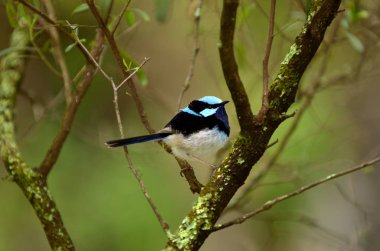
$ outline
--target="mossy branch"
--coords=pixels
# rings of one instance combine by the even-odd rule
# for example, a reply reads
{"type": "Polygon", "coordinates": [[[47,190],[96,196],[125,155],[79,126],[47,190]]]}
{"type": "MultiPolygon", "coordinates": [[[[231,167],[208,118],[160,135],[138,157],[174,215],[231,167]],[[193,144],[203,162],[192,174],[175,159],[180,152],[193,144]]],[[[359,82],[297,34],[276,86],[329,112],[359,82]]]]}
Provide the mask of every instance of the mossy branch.
{"type": "Polygon", "coordinates": [[[269,108],[262,121],[258,122],[254,119],[245,90],[238,74],[238,69],[233,50],[233,38],[235,26],[236,12],[239,2],[238,0],[225,0],[224,2],[221,20],[221,43],[220,54],[224,75],[235,104],[241,131],[229,154],[202,190],[194,206],[182,222],[176,234],[167,244],[167,250],[198,250],[209,235],[214,225],[238,188],[242,186],[254,164],[261,158],[272,135],[283,120],[284,114],[294,101],[300,80],[308,65],[314,56],[324,36],[326,30],[334,18],[340,4],[341,0],[319,0],[315,1],[304,26],[281,65],[280,70],[269,91],[269,108]]]}
{"type": "Polygon", "coordinates": [[[18,88],[23,76],[25,64],[24,49],[29,45],[29,36],[27,27],[23,27],[23,18],[19,18],[19,27],[15,28],[11,36],[10,44],[10,48],[15,48],[15,50],[5,56],[1,61],[0,86],[0,154],[6,168],[9,173],[12,180],[16,182],[30,202],[43,227],[51,248],[55,250],[75,250],[70,237],[64,226],[59,212],[52,197],[49,192],[45,177],[24,162],[16,142],[15,135],[14,115],[16,95],[18,88]]]}

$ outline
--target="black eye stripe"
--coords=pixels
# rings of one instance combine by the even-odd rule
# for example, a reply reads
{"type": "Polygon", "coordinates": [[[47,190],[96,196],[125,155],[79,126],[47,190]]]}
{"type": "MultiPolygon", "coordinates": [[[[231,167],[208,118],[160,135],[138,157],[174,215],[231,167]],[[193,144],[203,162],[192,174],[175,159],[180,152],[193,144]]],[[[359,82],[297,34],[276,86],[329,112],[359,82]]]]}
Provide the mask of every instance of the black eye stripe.
{"type": "Polygon", "coordinates": [[[204,110],[205,109],[213,109],[217,108],[221,106],[221,104],[209,104],[198,100],[194,100],[189,104],[189,108],[193,111],[198,113],[204,110]]]}

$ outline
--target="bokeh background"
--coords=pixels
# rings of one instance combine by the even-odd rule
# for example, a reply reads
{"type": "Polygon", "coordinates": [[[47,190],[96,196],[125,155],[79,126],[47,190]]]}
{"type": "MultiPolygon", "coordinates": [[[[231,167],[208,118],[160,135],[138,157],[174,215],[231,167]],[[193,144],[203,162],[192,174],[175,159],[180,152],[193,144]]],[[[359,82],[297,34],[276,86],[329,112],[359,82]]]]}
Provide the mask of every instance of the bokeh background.
{"type": "MultiPolygon", "coordinates": [[[[268,174],[249,195],[244,204],[226,213],[221,222],[252,210],[268,200],[293,190],[307,183],[374,157],[380,153],[379,131],[380,125],[380,73],[379,69],[380,3],[376,0],[344,1],[340,13],[326,36],[326,40],[302,79],[301,88],[305,91],[316,79],[322,83],[286,147],[268,174]],[[323,59],[327,43],[331,43],[327,60],[323,59]],[[327,69],[320,75],[320,69],[325,63],[327,69]]],[[[167,240],[128,168],[121,149],[106,149],[103,142],[119,137],[112,100],[112,89],[109,83],[98,73],[79,110],[72,130],[59,159],[48,180],[51,192],[60,210],[67,228],[78,250],[160,250],[167,240]]],[[[201,250],[380,250],[380,238],[379,165],[321,186],[281,204],[245,223],[212,234],[201,250]]],[[[152,125],[157,129],[161,129],[177,111],[177,101],[189,69],[194,43],[194,23],[193,14],[197,1],[156,0],[152,1],[132,1],[132,10],[122,22],[117,38],[118,44],[128,58],[140,62],[146,57],[152,58],[144,67],[145,79],[136,79],[138,90],[152,125]]],[[[23,156],[31,166],[38,166],[55,136],[65,106],[62,91],[62,81],[50,71],[35,52],[29,58],[25,75],[17,101],[17,137],[23,156]]],[[[190,191],[184,178],[179,175],[179,168],[174,159],[155,143],[146,143],[128,148],[134,165],[138,168],[150,194],[163,216],[174,231],[191,207],[196,197],[190,191]]],[[[236,50],[241,75],[250,98],[252,109],[258,111],[261,100],[262,64],[267,34],[269,2],[265,1],[242,1],[237,21],[236,50]]],[[[36,250],[49,250],[42,228],[31,207],[18,187],[7,179],[7,173],[0,163],[0,250],[11,251],[36,250]]],[[[222,74],[218,53],[219,20],[221,9],[221,1],[204,1],[199,34],[200,50],[190,88],[185,94],[182,105],[205,95],[214,95],[226,100],[231,99],[222,74]]],[[[306,13],[301,6],[309,1],[278,1],[276,17],[276,31],[270,63],[270,72],[273,79],[284,56],[304,23],[306,13]]],[[[68,20],[73,24],[88,25],[79,29],[79,37],[87,39],[85,44],[89,46],[94,33],[95,20],[88,11],[73,13],[79,1],[54,1],[59,19],[68,20]]],[[[121,111],[126,135],[133,136],[147,133],[140,122],[134,103],[125,88],[120,93],[121,111]]],[[[0,5],[0,58],[5,53],[12,30],[7,19],[4,0],[0,5]]],[[[75,75],[86,61],[75,48],[65,53],[71,76],[75,75]]],[[[103,68],[117,80],[121,80],[121,75],[110,52],[107,48],[103,60],[103,68]]],[[[232,128],[231,143],[239,131],[233,104],[226,105],[232,128]]],[[[272,140],[281,140],[288,131],[294,119],[289,119],[281,125],[272,140]]],[[[206,182],[210,171],[208,167],[193,163],[199,180],[206,182]]],[[[277,150],[275,145],[267,151],[258,165],[254,167],[252,174],[268,162],[277,150]]],[[[297,111],[303,106],[303,93],[290,111],[297,111]]],[[[123,2],[115,1],[114,15],[118,14],[123,2]]],[[[42,34],[35,42],[40,45],[48,38],[42,34]]],[[[108,1],[98,1],[99,6],[107,6],[108,1]]],[[[47,59],[55,65],[47,50],[47,59]]],[[[63,39],[64,47],[70,43],[63,39]]]]}

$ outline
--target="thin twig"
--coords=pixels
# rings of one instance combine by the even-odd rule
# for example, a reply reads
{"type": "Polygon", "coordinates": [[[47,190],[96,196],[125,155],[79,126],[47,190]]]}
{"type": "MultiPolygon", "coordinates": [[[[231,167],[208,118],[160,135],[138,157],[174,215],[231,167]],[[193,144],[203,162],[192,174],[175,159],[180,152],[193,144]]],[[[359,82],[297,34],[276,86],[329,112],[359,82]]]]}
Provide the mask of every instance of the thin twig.
{"type": "Polygon", "coordinates": [[[46,66],[51,70],[51,72],[61,78],[62,78],[62,75],[59,70],[55,69],[55,68],[52,64],[44,54],[42,50],[37,44],[35,41],[37,37],[37,36],[33,34],[33,30],[30,26],[29,28],[29,31],[30,41],[33,46],[35,52],[36,52],[39,57],[39,59],[43,61],[46,66]]]}
{"type": "MultiPolygon", "coordinates": [[[[150,206],[153,211],[163,230],[168,238],[170,237],[170,231],[169,226],[163,218],[159,211],[157,207],[150,196],[147,191],[144,183],[140,176],[138,171],[133,165],[128,153],[127,147],[124,147],[124,150],[125,156],[128,162],[128,168],[129,168],[136,179],[143,194],[150,206]]],[[[112,82],[112,85],[114,97],[113,103],[114,101],[114,107],[117,119],[117,121],[121,137],[125,138],[124,137],[122,122],[119,109],[118,98],[118,94],[116,85],[112,82]]]]}
{"type": "MultiPolygon", "coordinates": [[[[56,26],[47,26],[48,31],[51,38],[52,44],[52,51],[55,59],[59,67],[60,67],[64,84],[64,90],[66,101],[66,105],[68,106],[72,99],[72,81],[70,77],[68,69],[64,55],[61,46],[59,34],[56,26]]],[[[41,0],[45,6],[48,13],[49,18],[54,22],[56,22],[56,16],[54,8],[51,0],[41,0]]]]}
{"type": "Polygon", "coordinates": [[[115,26],[114,27],[111,32],[112,36],[114,36],[117,29],[123,16],[128,8],[131,2],[131,0],[128,0],[124,5],[121,11],[116,20],[115,26]]]}
{"type": "Polygon", "coordinates": [[[277,138],[275,141],[267,145],[266,149],[268,149],[277,144],[279,141],[277,138]]]}
{"type": "Polygon", "coordinates": [[[112,10],[114,4],[114,0],[111,0],[109,4],[109,5],[106,15],[105,19],[105,23],[108,23],[111,16],[112,10]]]}
{"type": "MultiPolygon", "coordinates": [[[[136,168],[134,168],[133,164],[129,156],[127,148],[125,146],[124,150],[125,156],[128,162],[128,167],[131,171],[137,181],[144,196],[148,202],[160,224],[166,235],[169,235],[169,227],[159,212],[151,197],[149,195],[146,189],[145,185],[140,176],[136,168]]],[[[88,55],[99,70],[102,74],[111,84],[113,91],[114,98],[113,100],[116,117],[121,138],[125,137],[123,128],[122,121],[119,109],[118,96],[118,88],[123,84],[116,85],[111,76],[107,74],[92,56],[85,47],[77,36],[75,38],[77,43],[84,47],[84,49],[88,54],[88,55]]],[[[128,76],[131,77],[138,72],[134,71],[128,76]]],[[[140,65],[143,66],[148,59],[146,58],[144,62],[140,65]]]]}
{"type": "Polygon", "coordinates": [[[336,173],[326,176],[326,177],[302,187],[295,191],[278,197],[265,203],[257,209],[231,221],[227,222],[223,224],[216,225],[212,230],[214,232],[228,227],[236,224],[240,224],[252,217],[258,214],[271,209],[275,205],[281,202],[289,199],[305,192],[310,189],[334,179],[336,179],[345,175],[355,172],[372,165],[376,163],[380,162],[380,156],[379,156],[371,160],[358,165],[352,168],[336,173]]]}
{"type": "MultiPolygon", "coordinates": [[[[277,35],[275,34],[280,34],[285,40],[291,43],[293,43],[293,40],[289,37],[283,32],[284,28],[279,27],[276,23],[275,21],[274,24],[274,28],[276,29],[276,33],[272,34],[275,36],[277,35]]],[[[269,16],[264,9],[258,0],[254,0],[255,6],[265,17],[266,18],[269,20],[269,16]]]]}
{"type": "Polygon", "coordinates": [[[270,12],[269,19],[269,25],[267,42],[265,50],[265,55],[263,61],[263,85],[262,106],[258,116],[258,120],[260,121],[265,115],[269,108],[268,94],[269,78],[269,61],[273,40],[273,36],[275,21],[275,16],[276,0],[271,0],[270,12]]]}
{"type": "MultiPolygon", "coordinates": [[[[113,35],[107,27],[98,10],[95,4],[94,0],[86,0],[86,1],[98,24],[105,34],[111,50],[117,62],[119,67],[123,74],[124,78],[126,78],[131,74],[125,67],[123,62],[123,58],[119,50],[113,35]]],[[[128,87],[135,104],[137,108],[140,119],[143,124],[149,133],[154,133],[155,131],[150,124],[150,123],[145,112],[145,109],[137,92],[137,90],[132,78],[130,78],[127,82],[128,87]]]]}
{"type": "Polygon", "coordinates": [[[194,42],[192,55],[191,62],[189,67],[187,76],[181,92],[179,96],[178,101],[177,110],[179,111],[183,97],[185,93],[189,88],[190,86],[190,82],[194,74],[194,70],[197,57],[199,53],[200,48],[199,47],[199,30],[201,15],[203,0],[199,0],[197,7],[195,8],[194,15],[194,26],[195,24],[194,31],[194,42]]]}

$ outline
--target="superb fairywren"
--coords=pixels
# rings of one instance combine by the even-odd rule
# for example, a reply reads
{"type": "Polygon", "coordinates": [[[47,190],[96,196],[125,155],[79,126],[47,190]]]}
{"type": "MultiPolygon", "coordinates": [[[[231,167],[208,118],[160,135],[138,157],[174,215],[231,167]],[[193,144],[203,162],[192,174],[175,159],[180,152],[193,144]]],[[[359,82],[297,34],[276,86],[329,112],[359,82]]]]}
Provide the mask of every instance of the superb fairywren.
{"type": "Polygon", "coordinates": [[[156,140],[161,140],[172,148],[172,152],[175,156],[185,160],[199,160],[207,163],[207,160],[213,159],[217,151],[223,147],[229,135],[230,129],[227,114],[224,105],[229,101],[223,101],[216,97],[212,96],[206,96],[197,100],[193,100],[189,105],[178,112],[162,130],[154,134],[122,139],[114,140],[106,142],[106,145],[110,147],[116,147],[156,140]]]}

